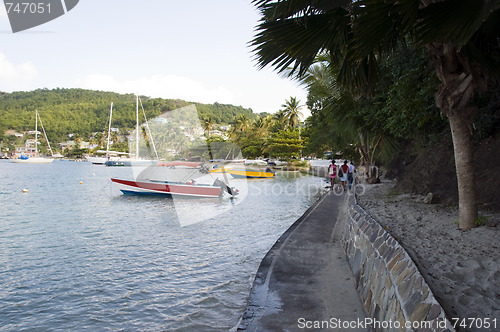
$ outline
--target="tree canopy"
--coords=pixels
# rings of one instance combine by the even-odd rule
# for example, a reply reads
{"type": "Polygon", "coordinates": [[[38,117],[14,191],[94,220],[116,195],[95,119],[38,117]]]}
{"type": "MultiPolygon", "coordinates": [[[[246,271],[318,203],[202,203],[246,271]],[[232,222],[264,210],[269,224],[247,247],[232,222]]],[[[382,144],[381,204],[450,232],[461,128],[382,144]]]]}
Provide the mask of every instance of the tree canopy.
{"type": "Polygon", "coordinates": [[[473,97],[486,90],[489,79],[498,77],[500,65],[500,5],[498,1],[424,0],[342,0],[338,1],[322,0],[313,1],[255,0],[253,2],[261,12],[261,21],[257,28],[257,33],[252,43],[259,66],[264,67],[270,65],[280,72],[301,78],[306,74],[318,55],[326,51],[330,57],[330,65],[336,72],[336,81],[341,89],[359,97],[371,98],[375,93],[375,84],[383,75],[380,65],[389,56],[409,44],[419,49],[425,49],[439,83],[435,96],[436,105],[449,121],[453,139],[459,194],[459,228],[464,229],[475,227],[477,212],[474,165],[474,153],[472,141],[471,128],[478,109],[472,101],[473,97]]]}

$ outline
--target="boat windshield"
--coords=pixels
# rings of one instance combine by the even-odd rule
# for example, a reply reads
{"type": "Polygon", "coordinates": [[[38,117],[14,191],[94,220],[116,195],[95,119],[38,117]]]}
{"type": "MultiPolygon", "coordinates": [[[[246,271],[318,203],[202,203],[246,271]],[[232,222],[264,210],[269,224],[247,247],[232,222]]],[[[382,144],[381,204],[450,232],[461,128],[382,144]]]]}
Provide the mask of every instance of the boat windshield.
{"type": "Polygon", "coordinates": [[[175,182],[184,182],[192,179],[196,179],[203,176],[207,174],[206,168],[204,168],[202,164],[196,163],[198,165],[202,165],[199,167],[194,167],[182,164],[175,164],[167,162],[149,166],[140,173],[138,175],[136,180],[140,181],[175,182]]]}

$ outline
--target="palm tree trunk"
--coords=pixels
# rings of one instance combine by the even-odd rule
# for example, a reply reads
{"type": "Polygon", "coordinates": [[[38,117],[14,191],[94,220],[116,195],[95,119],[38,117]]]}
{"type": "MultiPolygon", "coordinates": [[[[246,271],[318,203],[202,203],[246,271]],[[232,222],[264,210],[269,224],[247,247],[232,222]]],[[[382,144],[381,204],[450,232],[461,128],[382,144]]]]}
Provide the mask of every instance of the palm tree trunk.
{"type": "Polygon", "coordinates": [[[475,181],[475,169],[473,144],[470,130],[467,125],[467,121],[458,116],[448,116],[449,121],[452,134],[458,187],[459,203],[459,229],[466,230],[476,227],[476,220],[478,215],[477,210],[476,190],[475,181]]]}
{"type": "Polygon", "coordinates": [[[466,58],[461,57],[458,50],[450,45],[439,43],[433,43],[428,46],[434,58],[434,64],[437,76],[441,83],[436,96],[436,104],[449,120],[452,135],[459,197],[459,229],[466,230],[476,227],[476,221],[478,214],[477,209],[475,177],[474,151],[471,130],[472,120],[477,110],[469,104],[476,90],[480,88],[482,83],[475,71],[466,58]]]}

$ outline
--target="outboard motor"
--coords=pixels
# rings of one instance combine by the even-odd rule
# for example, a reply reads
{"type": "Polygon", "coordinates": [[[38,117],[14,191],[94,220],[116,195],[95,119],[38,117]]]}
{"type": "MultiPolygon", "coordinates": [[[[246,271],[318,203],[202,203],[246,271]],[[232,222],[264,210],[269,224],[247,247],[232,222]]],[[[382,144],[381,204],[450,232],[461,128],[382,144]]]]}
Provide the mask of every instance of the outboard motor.
{"type": "Polygon", "coordinates": [[[233,187],[230,187],[225,183],[217,178],[214,182],[213,185],[215,186],[219,186],[230,195],[235,196],[239,194],[239,191],[233,187]]]}

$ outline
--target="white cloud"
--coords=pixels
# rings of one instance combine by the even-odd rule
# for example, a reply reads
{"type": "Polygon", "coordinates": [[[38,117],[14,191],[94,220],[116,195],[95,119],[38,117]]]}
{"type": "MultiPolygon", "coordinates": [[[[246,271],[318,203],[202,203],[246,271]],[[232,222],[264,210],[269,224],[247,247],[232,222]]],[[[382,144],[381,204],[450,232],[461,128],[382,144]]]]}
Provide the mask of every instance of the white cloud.
{"type": "Polygon", "coordinates": [[[220,86],[212,87],[208,87],[199,82],[189,78],[172,75],[156,75],[121,81],[113,76],[102,74],[91,74],[76,82],[77,86],[82,88],[94,90],[112,91],[120,93],[137,93],[152,97],[171,98],[181,99],[194,102],[209,103],[219,102],[224,103],[230,103],[234,102],[234,95],[229,89],[220,86]]]}
{"type": "Polygon", "coordinates": [[[35,67],[31,62],[27,62],[20,64],[15,64],[9,61],[3,53],[0,53],[0,81],[1,87],[5,90],[13,90],[18,88],[28,82],[32,81],[37,75],[37,71],[35,67]]]}
{"type": "Polygon", "coordinates": [[[5,6],[0,6],[0,21],[4,21],[2,20],[8,21],[8,17],[7,12],[5,6]]]}

